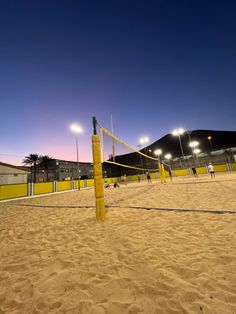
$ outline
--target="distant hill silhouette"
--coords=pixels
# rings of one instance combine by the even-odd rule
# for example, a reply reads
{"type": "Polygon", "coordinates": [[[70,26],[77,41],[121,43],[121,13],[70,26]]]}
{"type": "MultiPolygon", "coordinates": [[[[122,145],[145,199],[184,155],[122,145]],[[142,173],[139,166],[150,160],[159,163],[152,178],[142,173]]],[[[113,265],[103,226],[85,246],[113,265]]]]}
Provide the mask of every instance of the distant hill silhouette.
{"type": "MultiPolygon", "coordinates": [[[[183,148],[184,155],[192,155],[191,149],[189,146],[190,138],[192,142],[193,141],[199,141],[199,147],[202,152],[209,153],[212,149],[212,151],[234,147],[236,147],[236,131],[228,131],[206,130],[194,130],[189,132],[189,136],[187,131],[181,136],[181,140],[183,148]],[[209,136],[211,136],[211,145],[208,139],[209,136]]],[[[146,148],[147,155],[153,156],[153,153],[157,149],[162,149],[162,157],[169,152],[173,158],[178,157],[182,155],[178,137],[171,134],[167,134],[155,142],[148,146],[146,148]],[[150,149],[152,152],[149,152],[150,149]]],[[[140,155],[136,153],[130,153],[124,155],[116,156],[115,161],[121,163],[127,164],[140,163],[140,155]]],[[[145,153],[145,147],[140,151],[145,153]]]]}

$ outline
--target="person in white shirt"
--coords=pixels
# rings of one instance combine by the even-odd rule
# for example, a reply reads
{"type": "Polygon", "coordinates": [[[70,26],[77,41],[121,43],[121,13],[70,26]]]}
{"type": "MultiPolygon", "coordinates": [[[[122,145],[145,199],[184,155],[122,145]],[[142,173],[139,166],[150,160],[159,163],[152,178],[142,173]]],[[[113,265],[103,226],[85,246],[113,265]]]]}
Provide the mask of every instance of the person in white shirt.
{"type": "Polygon", "coordinates": [[[127,181],[126,174],[123,174],[121,177],[121,182],[125,184],[126,185],[127,185],[127,181]]]}
{"type": "Polygon", "coordinates": [[[215,178],[215,174],[214,167],[211,162],[210,164],[209,162],[208,169],[208,170],[211,176],[211,178],[215,178]]]}

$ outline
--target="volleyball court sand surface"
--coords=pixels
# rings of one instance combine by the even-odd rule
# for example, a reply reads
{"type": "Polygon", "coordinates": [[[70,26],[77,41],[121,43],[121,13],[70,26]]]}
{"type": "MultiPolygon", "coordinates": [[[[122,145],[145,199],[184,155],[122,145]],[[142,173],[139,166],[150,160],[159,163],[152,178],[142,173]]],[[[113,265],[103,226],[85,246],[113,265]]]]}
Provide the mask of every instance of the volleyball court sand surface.
{"type": "Polygon", "coordinates": [[[106,189],[105,193],[108,210],[107,220],[103,223],[95,222],[94,193],[92,189],[0,203],[0,313],[83,313],[87,314],[160,313],[236,313],[236,174],[217,174],[216,179],[212,180],[207,176],[203,176],[198,179],[190,179],[174,178],[172,183],[162,185],[156,181],[148,185],[146,181],[141,183],[132,183],[117,189],[106,189]],[[176,209],[176,211],[145,210],[140,207],[167,209],[176,209]],[[177,209],[194,209],[203,211],[183,212],[177,209]],[[219,215],[215,210],[226,211],[219,215]]]}

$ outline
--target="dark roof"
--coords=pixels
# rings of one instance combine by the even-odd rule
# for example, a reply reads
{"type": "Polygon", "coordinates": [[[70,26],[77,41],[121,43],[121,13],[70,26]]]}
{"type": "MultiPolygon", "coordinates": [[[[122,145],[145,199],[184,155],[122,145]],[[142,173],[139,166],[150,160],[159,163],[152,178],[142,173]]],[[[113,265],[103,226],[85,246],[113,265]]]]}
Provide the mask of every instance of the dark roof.
{"type": "Polygon", "coordinates": [[[30,169],[26,167],[22,166],[16,166],[11,164],[0,162],[0,165],[16,169],[23,171],[27,171],[30,172],[30,169]]]}

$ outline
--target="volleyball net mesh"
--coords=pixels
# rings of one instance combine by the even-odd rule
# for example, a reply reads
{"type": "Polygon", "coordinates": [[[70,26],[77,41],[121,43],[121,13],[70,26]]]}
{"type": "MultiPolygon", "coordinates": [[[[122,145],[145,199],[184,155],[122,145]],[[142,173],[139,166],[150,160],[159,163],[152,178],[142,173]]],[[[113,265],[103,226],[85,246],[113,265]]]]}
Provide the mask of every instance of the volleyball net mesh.
{"type": "Polygon", "coordinates": [[[151,156],[146,153],[145,148],[139,150],[131,146],[103,127],[100,126],[101,150],[102,160],[103,164],[110,165],[110,169],[115,169],[120,171],[117,172],[126,172],[135,174],[139,173],[150,172],[158,172],[158,158],[151,156]]]}
{"type": "MultiPolygon", "coordinates": [[[[92,137],[92,148],[93,154],[94,176],[95,194],[96,202],[96,216],[97,220],[104,220],[106,217],[106,213],[104,199],[104,189],[103,185],[105,182],[105,188],[110,187],[108,181],[103,182],[104,178],[114,178],[119,181],[119,176],[125,185],[127,184],[126,178],[127,170],[129,170],[128,176],[133,174],[129,171],[144,172],[144,171],[148,172],[147,177],[148,183],[152,183],[151,178],[151,172],[156,172],[159,168],[159,176],[162,183],[165,183],[165,173],[164,166],[160,164],[159,159],[148,155],[143,152],[131,146],[100,125],[98,123],[95,117],[93,117],[93,129],[94,133],[92,137]],[[100,131],[100,135],[97,133],[98,129],[99,126],[100,131]],[[109,166],[104,169],[104,165],[108,165],[109,166]]],[[[141,176],[137,175],[138,182],[140,182],[141,176]]],[[[136,176],[132,176],[131,180],[135,180],[136,176]]],[[[115,186],[116,180],[114,186],[115,186]]]]}

